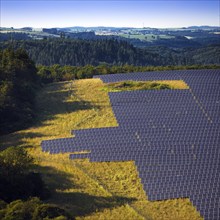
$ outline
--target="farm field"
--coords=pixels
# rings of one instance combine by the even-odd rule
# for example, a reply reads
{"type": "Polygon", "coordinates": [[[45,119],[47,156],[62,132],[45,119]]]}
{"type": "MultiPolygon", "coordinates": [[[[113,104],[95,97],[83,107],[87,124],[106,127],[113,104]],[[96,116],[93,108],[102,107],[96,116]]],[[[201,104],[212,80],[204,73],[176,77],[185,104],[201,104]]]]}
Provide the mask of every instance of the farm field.
{"type": "Polygon", "coordinates": [[[139,40],[151,42],[159,39],[171,39],[175,37],[173,36],[166,35],[160,34],[161,35],[149,34],[120,34],[119,36],[127,38],[139,39],[139,40]]]}
{"type": "Polygon", "coordinates": [[[77,219],[184,219],[202,219],[200,215],[192,205],[189,199],[176,199],[163,201],[153,202],[148,201],[147,196],[142,187],[137,170],[133,161],[121,162],[98,162],[92,163],[87,160],[69,160],[68,154],[63,154],[51,155],[47,153],[42,153],[40,145],[42,140],[58,138],[71,137],[70,131],[76,129],[110,127],[117,127],[118,125],[110,104],[107,91],[103,91],[104,83],[99,79],[88,79],[71,82],[66,82],[49,84],[39,92],[37,99],[37,117],[35,126],[34,127],[1,137],[1,147],[16,146],[26,147],[28,151],[35,159],[36,169],[43,174],[43,178],[46,183],[53,192],[52,196],[48,202],[57,204],[66,209],[77,219]]]}

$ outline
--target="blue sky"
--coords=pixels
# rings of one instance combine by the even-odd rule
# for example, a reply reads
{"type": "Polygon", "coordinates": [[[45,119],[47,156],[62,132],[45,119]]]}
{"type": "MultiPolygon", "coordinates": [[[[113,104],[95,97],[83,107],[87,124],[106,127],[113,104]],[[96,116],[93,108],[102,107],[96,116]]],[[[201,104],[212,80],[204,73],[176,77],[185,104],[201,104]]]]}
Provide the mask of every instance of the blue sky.
{"type": "Polygon", "coordinates": [[[71,0],[67,1],[63,0],[46,0],[42,1],[38,0],[0,0],[1,4],[0,27],[60,27],[83,26],[87,27],[96,26],[134,27],[154,27],[158,28],[173,27],[185,27],[193,25],[207,25],[220,26],[220,21],[219,0],[165,0],[144,0],[140,1],[128,0],[113,0],[98,1],[88,0],[89,1],[81,0],[82,1],[71,0]]]}

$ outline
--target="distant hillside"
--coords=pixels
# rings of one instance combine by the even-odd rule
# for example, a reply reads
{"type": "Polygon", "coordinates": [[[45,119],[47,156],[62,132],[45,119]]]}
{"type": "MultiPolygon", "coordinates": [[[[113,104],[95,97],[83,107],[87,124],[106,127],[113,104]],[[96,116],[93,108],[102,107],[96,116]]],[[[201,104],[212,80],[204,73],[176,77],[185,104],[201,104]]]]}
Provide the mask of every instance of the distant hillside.
{"type": "Polygon", "coordinates": [[[210,26],[204,25],[202,26],[190,26],[186,29],[209,29],[220,28],[217,26],[210,26]]]}
{"type": "Polygon", "coordinates": [[[207,65],[208,64],[220,64],[220,46],[210,45],[210,46],[198,48],[195,50],[192,49],[185,52],[185,54],[189,57],[190,57],[194,60],[199,64],[207,65]]]}
{"type": "MultiPolygon", "coordinates": [[[[117,65],[127,64],[140,65],[154,65],[152,66],[171,64],[170,62],[158,54],[149,52],[146,50],[139,49],[130,44],[125,41],[111,40],[78,40],[58,39],[60,40],[53,39],[48,40],[44,40],[36,41],[31,40],[27,41],[13,41],[13,47],[17,48],[22,47],[27,50],[28,53],[32,60],[34,60],[36,64],[49,65],[55,64],[66,65],[81,66],[89,64],[94,65],[98,65],[101,63],[105,63],[117,65]]],[[[1,44],[0,45],[3,49],[4,48],[10,47],[11,43],[10,42],[6,42],[1,44]]]]}
{"type": "MultiPolygon", "coordinates": [[[[70,39],[47,39],[45,40],[37,40],[13,41],[13,44],[11,41],[1,42],[0,44],[0,48],[6,48],[11,47],[18,48],[22,47],[27,51],[31,59],[35,61],[36,64],[47,65],[59,64],[63,65],[82,66],[90,64],[95,66],[104,63],[112,65],[122,65],[126,64],[138,66],[156,66],[179,65],[195,65],[199,64],[203,65],[216,64],[220,64],[219,58],[220,56],[220,44],[204,46],[183,48],[172,48],[171,46],[178,42],[169,40],[170,47],[161,44],[161,46],[153,45],[151,47],[143,48],[138,48],[126,41],[111,39],[90,40],[70,39]]],[[[187,47],[187,42],[180,36],[178,41],[185,42],[187,47]]]]}

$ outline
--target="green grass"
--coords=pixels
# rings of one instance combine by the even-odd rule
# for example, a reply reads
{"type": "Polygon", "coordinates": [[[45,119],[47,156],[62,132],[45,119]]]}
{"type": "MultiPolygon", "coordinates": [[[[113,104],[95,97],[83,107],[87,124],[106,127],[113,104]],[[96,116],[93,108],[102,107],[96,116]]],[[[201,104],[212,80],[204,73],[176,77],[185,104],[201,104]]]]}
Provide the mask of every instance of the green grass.
{"type": "Polygon", "coordinates": [[[188,87],[186,83],[180,80],[175,80],[173,81],[123,81],[119,82],[111,83],[106,84],[102,89],[107,92],[119,92],[124,91],[143,90],[151,90],[174,89],[188,89],[188,87]]]}
{"type": "Polygon", "coordinates": [[[188,199],[178,199],[155,202],[151,202],[147,200],[147,196],[142,188],[141,181],[138,176],[138,173],[133,161],[119,162],[113,162],[91,163],[87,160],[68,160],[68,154],[51,155],[42,152],[40,146],[41,141],[44,140],[65,137],[71,137],[70,131],[74,129],[81,129],[95,127],[101,127],[118,126],[117,122],[112,111],[107,92],[102,89],[104,85],[100,79],[88,79],[74,82],[68,82],[56,83],[48,85],[39,92],[37,99],[36,123],[33,127],[4,136],[0,138],[1,149],[11,146],[18,146],[27,148],[28,152],[35,158],[36,167],[35,169],[41,173],[45,182],[53,193],[51,197],[47,202],[56,204],[66,209],[77,219],[132,219],[174,219],[172,220],[202,219],[199,214],[188,199]]]}
{"type": "Polygon", "coordinates": [[[170,39],[174,38],[174,36],[164,35],[160,35],[148,34],[142,35],[144,34],[120,34],[119,36],[127,38],[135,39],[139,39],[143,41],[151,42],[155,41],[159,39],[170,39]]]}

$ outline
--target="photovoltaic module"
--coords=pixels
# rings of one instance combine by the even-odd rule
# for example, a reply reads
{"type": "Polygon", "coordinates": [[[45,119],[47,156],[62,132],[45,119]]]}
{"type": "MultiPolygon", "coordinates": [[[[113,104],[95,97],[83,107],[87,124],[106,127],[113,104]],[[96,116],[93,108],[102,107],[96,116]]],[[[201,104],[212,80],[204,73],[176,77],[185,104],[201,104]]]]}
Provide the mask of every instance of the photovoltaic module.
{"type": "Polygon", "coordinates": [[[128,80],[143,81],[168,80],[182,80],[187,83],[190,89],[178,90],[148,90],[119,92],[109,93],[109,96],[112,108],[119,125],[118,127],[74,130],[75,137],[50,140],[42,141],[42,150],[52,154],[63,153],[87,150],[92,152],[87,154],[70,154],[70,159],[85,158],[89,158],[91,162],[112,161],[124,161],[131,160],[135,161],[143,186],[150,201],[188,197],[205,219],[210,220],[215,220],[220,219],[220,192],[219,188],[220,168],[220,87],[220,70],[183,70],[179,71],[171,71],[118,74],[94,76],[106,83],[123,81],[128,80]]]}

